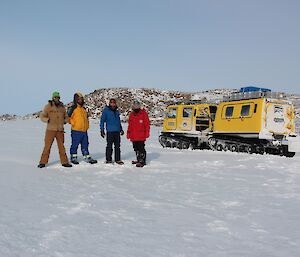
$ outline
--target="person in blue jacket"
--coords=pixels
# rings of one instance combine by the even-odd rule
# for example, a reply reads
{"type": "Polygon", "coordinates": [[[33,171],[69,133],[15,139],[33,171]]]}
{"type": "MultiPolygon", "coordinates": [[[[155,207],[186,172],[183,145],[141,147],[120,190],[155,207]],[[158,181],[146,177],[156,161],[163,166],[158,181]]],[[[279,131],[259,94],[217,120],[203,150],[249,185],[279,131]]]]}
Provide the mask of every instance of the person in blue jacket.
{"type": "Polygon", "coordinates": [[[117,106],[116,99],[112,98],[111,98],[109,102],[109,105],[105,107],[102,113],[100,121],[100,127],[101,137],[105,137],[106,136],[107,143],[106,150],[106,163],[112,163],[112,156],[113,149],[112,147],[114,143],[114,152],[115,162],[120,165],[124,164],[124,163],[121,159],[120,143],[121,139],[120,135],[124,135],[124,132],[121,123],[120,118],[120,114],[117,106]],[[106,128],[106,134],[105,131],[105,126],[106,128]]]}

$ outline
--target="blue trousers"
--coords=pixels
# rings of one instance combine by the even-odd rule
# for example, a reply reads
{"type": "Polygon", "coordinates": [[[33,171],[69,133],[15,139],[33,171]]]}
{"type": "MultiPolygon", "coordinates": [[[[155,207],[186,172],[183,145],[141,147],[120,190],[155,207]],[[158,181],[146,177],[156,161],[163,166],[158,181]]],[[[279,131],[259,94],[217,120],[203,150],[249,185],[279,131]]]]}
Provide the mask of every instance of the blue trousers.
{"type": "Polygon", "coordinates": [[[88,136],[87,132],[78,131],[72,130],[71,133],[72,145],[71,143],[70,153],[71,155],[76,154],[77,154],[77,150],[80,143],[81,146],[81,151],[83,156],[88,155],[89,155],[88,146],[89,145],[88,136]]]}

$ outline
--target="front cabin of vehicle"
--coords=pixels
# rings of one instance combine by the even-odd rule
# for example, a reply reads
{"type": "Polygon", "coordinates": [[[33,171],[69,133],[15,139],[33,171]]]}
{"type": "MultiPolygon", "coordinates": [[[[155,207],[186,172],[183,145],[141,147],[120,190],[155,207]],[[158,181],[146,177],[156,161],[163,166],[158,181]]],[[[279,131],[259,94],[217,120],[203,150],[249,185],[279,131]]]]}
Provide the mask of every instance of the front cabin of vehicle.
{"type": "Polygon", "coordinates": [[[203,103],[191,103],[185,104],[171,105],[167,107],[166,113],[166,117],[163,124],[163,129],[159,138],[160,144],[164,147],[176,147],[180,149],[186,149],[190,147],[194,148],[203,149],[208,147],[207,142],[208,136],[207,138],[208,133],[212,131],[216,110],[217,112],[217,106],[213,104],[203,103]]]}
{"type": "Polygon", "coordinates": [[[181,104],[177,105],[171,105],[167,107],[166,113],[166,117],[163,124],[163,132],[184,133],[196,133],[204,131],[211,131],[215,117],[215,114],[217,109],[216,105],[208,104],[181,104]]]}

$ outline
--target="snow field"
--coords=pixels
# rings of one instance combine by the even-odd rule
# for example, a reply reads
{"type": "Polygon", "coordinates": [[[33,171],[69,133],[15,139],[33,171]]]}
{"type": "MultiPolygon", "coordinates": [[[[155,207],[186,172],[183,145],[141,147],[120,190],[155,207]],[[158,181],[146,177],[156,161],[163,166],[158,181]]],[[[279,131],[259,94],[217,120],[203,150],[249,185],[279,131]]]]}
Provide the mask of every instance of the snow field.
{"type": "MultiPolygon", "coordinates": [[[[0,123],[0,159],[1,163],[0,180],[0,197],[1,201],[0,220],[0,257],[29,257],[33,256],[74,257],[118,256],[123,257],[174,256],[232,257],[237,256],[262,257],[288,257],[299,256],[300,250],[300,155],[290,159],[284,157],[265,155],[254,155],[193,150],[163,149],[158,142],[159,128],[151,126],[151,137],[146,144],[148,165],[141,169],[135,167],[131,164],[134,154],[131,144],[122,136],[122,158],[125,162],[124,166],[104,164],[105,158],[105,141],[100,136],[97,122],[93,120],[89,131],[91,155],[98,160],[98,164],[92,165],[82,162],[78,166],[68,169],[60,166],[56,143],[53,144],[49,165],[44,169],[36,168],[42,151],[45,125],[38,120],[18,120],[0,123]]],[[[66,148],[68,153],[70,145],[70,127],[66,126],[66,148]]]]}

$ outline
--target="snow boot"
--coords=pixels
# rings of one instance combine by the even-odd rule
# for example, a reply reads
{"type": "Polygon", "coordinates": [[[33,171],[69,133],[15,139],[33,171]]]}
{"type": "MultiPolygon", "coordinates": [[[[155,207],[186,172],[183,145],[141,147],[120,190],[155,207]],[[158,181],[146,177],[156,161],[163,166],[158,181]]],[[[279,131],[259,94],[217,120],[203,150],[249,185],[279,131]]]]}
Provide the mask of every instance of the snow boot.
{"type": "Polygon", "coordinates": [[[44,168],[45,166],[45,164],[40,164],[36,167],[40,168],[44,168]]]}
{"type": "Polygon", "coordinates": [[[106,159],[105,164],[112,164],[112,161],[111,160],[107,160],[106,159]]]}
{"type": "Polygon", "coordinates": [[[138,151],[135,150],[136,158],[136,160],[132,160],[132,164],[134,164],[134,165],[138,163],[138,151]]]}
{"type": "Polygon", "coordinates": [[[71,163],[75,164],[76,165],[80,164],[79,163],[77,159],[77,155],[73,154],[75,155],[71,155],[71,163]]]}
{"type": "Polygon", "coordinates": [[[121,165],[125,164],[124,163],[124,162],[120,160],[115,162],[118,164],[121,165]]]}
{"type": "Polygon", "coordinates": [[[69,163],[65,163],[61,165],[64,167],[66,167],[69,168],[73,166],[69,163]]]}
{"type": "Polygon", "coordinates": [[[137,161],[136,166],[139,167],[143,167],[146,163],[146,152],[139,152],[138,150],[137,155],[137,161]]]}
{"type": "Polygon", "coordinates": [[[96,164],[97,162],[98,161],[93,159],[88,155],[84,156],[85,163],[86,162],[92,164],[96,164]]]}

